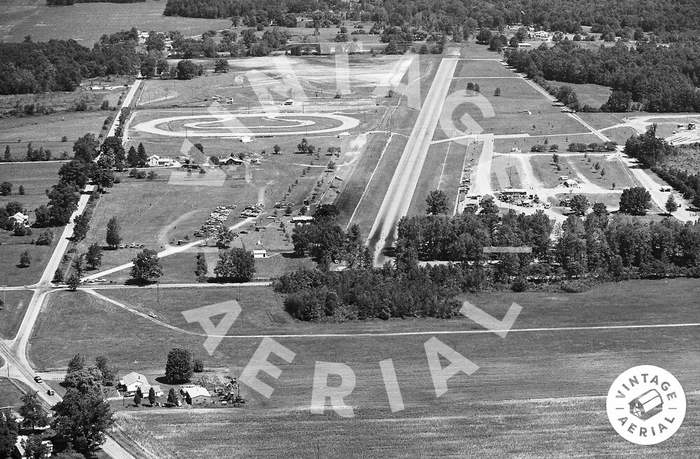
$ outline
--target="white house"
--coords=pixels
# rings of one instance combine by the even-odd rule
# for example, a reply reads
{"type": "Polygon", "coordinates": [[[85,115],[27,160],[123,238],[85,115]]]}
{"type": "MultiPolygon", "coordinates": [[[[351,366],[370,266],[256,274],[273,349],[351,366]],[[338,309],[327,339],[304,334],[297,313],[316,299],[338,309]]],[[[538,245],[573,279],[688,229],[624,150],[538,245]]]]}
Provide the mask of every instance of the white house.
{"type": "Polygon", "coordinates": [[[21,212],[18,212],[8,218],[8,221],[11,222],[11,226],[13,229],[19,226],[25,227],[29,227],[29,217],[21,212]]]}
{"type": "Polygon", "coordinates": [[[168,157],[164,157],[162,158],[157,155],[152,155],[147,158],[147,163],[149,167],[180,167],[180,163],[176,160],[172,158],[168,157]]]}
{"type": "Polygon", "coordinates": [[[257,249],[253,250],[253,255],[255,259],[263,259],[268,257],[267,251],[264,249],[257,249]]]}
{"type": "Polygon", "coordinates": [[[135,372],[131,372],[123,377],[119,382],[119,385],[124,389],[127,394],[135,394],[139,386],[144,397],[147,397],[151,388],[153,388],[156,395],[159,397],[163,395],[161,388],[157,385],[152,386],[144,375],[135,372]]]}

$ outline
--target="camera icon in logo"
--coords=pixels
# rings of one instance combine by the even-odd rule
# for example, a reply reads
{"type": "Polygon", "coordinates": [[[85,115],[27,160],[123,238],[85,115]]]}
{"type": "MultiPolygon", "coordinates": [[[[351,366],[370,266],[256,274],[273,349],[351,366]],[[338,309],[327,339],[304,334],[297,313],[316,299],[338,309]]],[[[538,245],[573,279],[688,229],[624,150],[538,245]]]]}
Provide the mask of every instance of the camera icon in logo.
{"type": "Polygon", "coordinates": [[[663,400],[660,393],[655,389],[651,389],[629,402],[630,413],[642,420],[646,420],[661,412],[663,408],[663,400]]]}

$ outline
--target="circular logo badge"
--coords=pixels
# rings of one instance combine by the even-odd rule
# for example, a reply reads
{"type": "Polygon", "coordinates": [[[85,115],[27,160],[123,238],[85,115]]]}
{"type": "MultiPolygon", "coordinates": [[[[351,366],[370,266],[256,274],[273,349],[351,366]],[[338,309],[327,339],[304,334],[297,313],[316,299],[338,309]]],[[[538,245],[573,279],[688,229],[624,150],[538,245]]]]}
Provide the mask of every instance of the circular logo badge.
{"type": "Polygon", "coordinates": [[[640,445],[653,445],[664,441],[677,432],[683,422],[686,410],[686,399],[685,394],[678,380],[670,372],[655,366],[643,365],[628,369],[616,378],[609,390],[606,402],[607,414],[610,422],[619,435],[631,442],[640,445]]]}

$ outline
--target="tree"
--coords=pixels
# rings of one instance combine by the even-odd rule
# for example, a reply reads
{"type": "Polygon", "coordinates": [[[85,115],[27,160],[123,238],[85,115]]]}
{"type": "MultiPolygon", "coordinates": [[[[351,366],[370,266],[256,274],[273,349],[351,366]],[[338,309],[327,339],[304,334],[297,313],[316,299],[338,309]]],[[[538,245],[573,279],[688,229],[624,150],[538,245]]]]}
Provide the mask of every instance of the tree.
{"type": "Polygon", "coordinates": [[[277,144],[276,143],[273,147],[273,151],[276,155],[280,154],[281,150],[281,147],[277,144]]]}
{"type": "Polygon", "coordinates": [[[206,282],[208,273],[208,268],[204,254],[200,252],[196,257],[196,263],[195,276],[199,282],[206,282]]]}
{"type": "Polygon", "coordinates": [[[135,393],[133,401],[135,406],[139,407],[142,399],[143,399],[143,395],[140,387],[137,387],[136,393],[135,393]]]}
{"type": "Polygon", "coordinates": [[[10,409],[3,409],[0,413],[0,457],[7,458],[11,457],[14,452],[18,434],[17,423],[10,409]]]}
{"type": "Polygon", "coordinates": [[[586,213],[590,206],[588,199],[583,195],[576,195],[571,198],[569,206],[574,214],[580,216],[585,216],[586,213]]]}
{"type": "Polygon", "coordinates": [[[204,364],[202,360],[200,359],[194,359],[193,364],[193,372],[195,372],[200,373],[204,371],[204,364]]]}
{"type": "Polygon", "coordinates": [[[219,259],[215,268],[214,272],[218,280],[236,282],[247,282],[251,280],[255,272],[255,266],[253,254],[241,248],[234,248],[228,251],[222,250],[219,255],[219,259]]]}
{"type": "Polygon", "coordinates": [[[77,160],[82,161],[87,163],[92,161],[97,154],[99,146],[100,145],[94,134],[88,133],[76,140],[73,147],[74,157],[77,160]]]}
{"type": "Polygon", "coordinates": [[[20,185],[18,189],[18,194],[21,195],[25,195],[25,189],[23,185],[20,185]]]}
{"type": "Polygon", "coordinates": [[[87,212],[74,217],[74,226],[72,238],[73,242],[78,242],[84,239],[89,229],[89,223],[91,216],[87,212]]]}
{"type": "Polygon", "coordinates": [[[153,387],[150,387],[149,390],[148,397],[149,403],[152,407],[155,406],[156,400],[156,395],[155,391],[153,387]]]}
{"type": "Polygon", "coordinates": [[[184,80],[189,80],[201,74],[201,68],[195,63],[188,59],[184,59],[179,61],[177,65],[177,79],[184,80]]]}
{"type": "Polygon", "coordinates": [[[79,353],[74,355],[71,359],[68,364],[67,370],[67,374],[81,370],[85,368],[85,357],[79,353]]]}
{"type": "Polygon", "coordinates": [[[490,30],[484,28],[479,31],[479,32],[476,37],[476,39],[479,44],[489,44],[490,41],[492,37],[492,34],[490,30]]]}
{"type": "Polygon", "coordinates": [[[31,259],[29,254],[26,250],[21,253],[19,261],[19,266],[20,268],[24,268],[29,267],[31,263],[31,259]]]}
{"type": "Polygon", "coordinates": [[[494,96],[499,96],[501,95],[501,91],[500,87],[497,87],[494,92],[494,96]]]}
{"type": "Polygon", "coordinates": [[[109,403],[103,399],[102,391],[98,388],[86,386],[82,391],[74,388],[69,389],[61,402],[55,405],[52,409],[55,414],[52,424],[52,428],[56,433],[56,438],[59,445],[65,447],[69,444],[78,451],[90,456],[105,440],[104,432],[112,426],[113,422],[112,415],[109,403]]]}
{"type": "Polygon", "coordinates": [[[426,199],[426,210],[427,214],[432,215],[446,214],[448,212],[447,197],[446,193],[440,190],[431,191],[426,199]]]}
{"type": "Polygon", "coordinates": [[[5,162],[9,162],[13,160],[12,159],[10,147],[9,145],[6,145],[4,152],[4,156],[3,158],[5,162]]]}
{"type": "Polygon", "coordinates": [[[106,241],[107,245],[113,249],[116,249],[122,240],[120,233],[120,226],[116,217],[114,216],[108,221],[107,228],[106,237],[106,241]]]}
{"type": "Polygon", "coordinates": [[[49,229],[45,229],[47,230],[42,231],[38,237],[35,242],[36,245],[41,245],[46,246],[51,245],[54,236],[52,231],[49,229]]]}
{"type": "Polygon", "coordinates": [[[132,260],[133,264],[131,271],[131,277],[138,283],[146,283],[155,281],[162,276],[162,267],[156,251],[149,249],[144,249],[132,260]]]}
{"type": "Polygon", "coordinates": [[[78,287],[79,287],[81,283],[81,279],[79,275],[78,274],[74,272],[69,277],[67,281],[67,284],[70,291],[76,291],[78,287]]]}
{"type": "Polygon", "coordinates": [[[227,59],[216,59],[214,65],[215,69],[215,73],[227,73],[229,69],[229,64],[227,59]]]}
{"type": "Polygon", "coordinates": [[[101,264],[103,253],[102,248],[98,243],[94,243],[89,246],[87,251],[85,255],[86,262],[90,269],[97,269],[101,264]]]}
{"type": "Polygon", "coordinates": [[[27,437],[27,439],[22,441],[22,445],[24,449],[24,457],[32,459],[42,459],[50,456],[50,447],[44,441],[41,435],[32,434],[27,437]]]}
{"type": "Polygon", "coordinates": [[[669,214],[670,214],[678,210],[679,206],[675,200],[673,194],[671,194],[667,200],[666,205],[665,203],[665,208],[669,214]]]}
{"type": "Polygon", "coordinates": [[[132,145],[129,150],[127,154],[126,161],[128,167],[141,167],[146,164],[141,164],[139,156],[137,151],[135,147],[132,145]]]}
{"type": "Polygon", "coordinates": [[[71,266],[74,272],[77,276],[82,277],[84,270],[84,261],[85,255],[83,254],[78,254],[73,260],[71,264],[71,266]]]}
{"type": "Polygon", "coordinates": [[[148,156],[145,148],[141,141],[137,147],[137,153],[138,163],[139,167],[142,167],[146,165],[148,161],[148,156]]]}
{"type": "Polygon", "coordinates": [[[35,209],[35,221],[34,225],[37,227],[45,227],[50,226],[51,222],[51,213],[47,206],[42,205],[35,209]]]}
{"type": "Polygon", "coordinates": [[[103,377],[102,382],[105,385],[113,385],[116,374],[115,370],[110,366],[107,357],[103,356],[98,356],[95,360],[95,367],[101,371],[103,377]]]}
{"type": "Polygon", "coordinates": [[[179,398],[174,388],[170,388],[167,398],[167,405],[172,406],[178,406],[179,404],[179,398]]]}
{"type": "Polygon", "coordinates": [[[13,184],[9,182],[5,181],[0,184],[0,195],[4,196],[8,196],[11,195],[13,184]]]}
{"type": "Polygon", "coordinates": [[[93,389],[97,389],[101,391],[103,376],[99,369],[93,366],[67,373],[62,384],[65,388],[73,388],[83,392],[93,389]]]}
{"type": "Polygon", "coordinates": [[[645,215],[647,210],[651,205],[651,197],[648,191],[642,187],[634,187],[623,190],[620,199],[620,205],[619,212],[635,215],[645,215]]]}
{"type": "Polygon", "coordinates": [[[19,409],[19,414],[23,417],[22,426],[26,428],[33,429],[37,427],[42,427],[48,425],[48,419],[38,397],[37,392],[32,393],[26,393],[21,398],[23,404],[19,409]]]}
{"type": "Polygon", "coordinates": [[[193,372],[193,359],[190,351],[182,348],[174,348],[168,353],[165,371],[165,377],[169,384],[180,384],[189,382],[193,372]]]}

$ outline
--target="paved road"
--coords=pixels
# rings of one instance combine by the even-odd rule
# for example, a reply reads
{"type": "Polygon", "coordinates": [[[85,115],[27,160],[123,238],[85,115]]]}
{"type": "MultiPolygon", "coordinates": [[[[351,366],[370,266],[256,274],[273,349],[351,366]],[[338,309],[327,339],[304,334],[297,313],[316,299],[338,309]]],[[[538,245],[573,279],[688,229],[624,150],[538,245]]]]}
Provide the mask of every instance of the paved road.
{"type": "Polygon", "coordinates": [[[368,241],[375,243],[374,264],[381,264],[381,253],[383,248],[390,243],[395,234],[397,221],[407,213],[424,164],[431,141],[441,113],[459,59],[454,57],[447,57],[442,59],[430,89],[427,95],[382,203],[369,234],[368,241]]]}
{"type": "MultiPolygon", "coordinates": [[[[133,99],[142,81],[143,80],[136,79],[132,85],[124,98],[122,102],[122,107],[130,107],[133,99]]],[[[107,137],[113,136],[119,122],[119,117],[120,111],[117,111],[114,119],[110,128],[108,132],[107,137]]]]}

